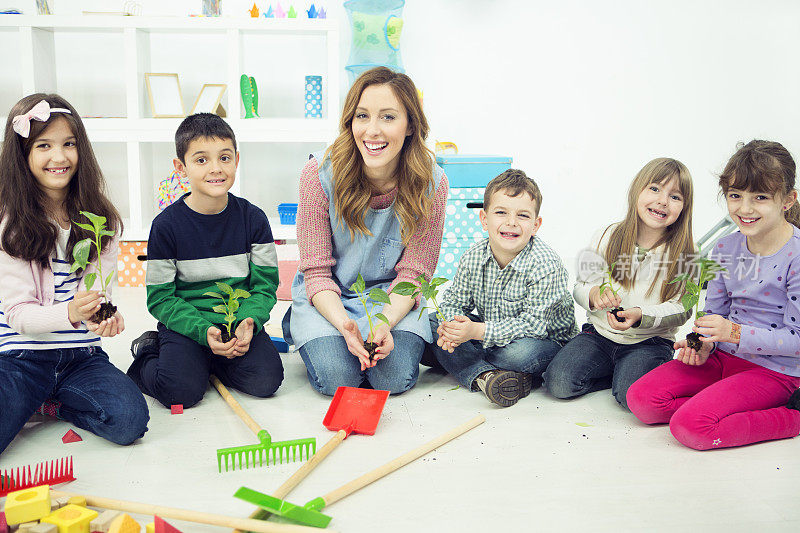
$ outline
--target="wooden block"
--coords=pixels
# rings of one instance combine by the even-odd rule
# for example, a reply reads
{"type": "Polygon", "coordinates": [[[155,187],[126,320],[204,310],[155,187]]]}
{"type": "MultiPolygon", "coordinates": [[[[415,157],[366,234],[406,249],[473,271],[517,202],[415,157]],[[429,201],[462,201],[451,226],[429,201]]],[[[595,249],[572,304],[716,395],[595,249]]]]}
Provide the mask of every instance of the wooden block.
{"type": "Polygon", "coordinates": [[[5,513],[4,512],[0,512],[0,533],[8,533],[9,529],[8,530],[8,525],[6,521],[5,513]]]}
{"type": "Polygon", "coordinates": [[[68,499],[68,504],[78,505],[79,506],[85,507],[87,506],[85,497],[81,496],[74,496],[69,498],[68,499]]]}
{"type": "Polygon", "coordinates": [[[59,508],[66,506],[68,503],[70,498],[66,496],[61,497],[57,498],[57,500],[59,504],[59,508]]]}
{"type": "Polygon", "coordinates": [[[12,492],[7,495],[4,509],[6,521],[10,525],[20,524],[38,520],[50,513],[50,497],[48,484],[41,486],[12,492]]]}
{"type": "Polygon", "coordinates": [[[91,521],[89,525],[89,531],[92,532],[106,533],[108,532],[112,522],[120,515],[120,511],[107,510],[91,521]]]}
{"type": "Polygon", "coordinates": [[[35,526],[38,525],[38,522],[28,522],[17,525],[16,533],[30,533],[31,529],[35,526]]]}
{"type": "Polygon", "coordinates": [[[69,504],[41,519],[43,523],[55,524],[58,528],[59,533],[87,533],[89,529],[89,523],[98,516],[98,512],[73,504],[69,504]]]}
{"type": "Polygon", "coordinates": [[[28,530],[28,533],[58,533],[58,528],[55,524],[42,523],[38,523],[33,527],[28,530]]]}
{"type": "Polygon", "coordinates": [[[140,533],[142,527],[134,519],[124,512],[111,523],[108,533],[140,533]]]}
{"type": "Polygon", "coordinates": [[[146,533],[155,533],[155,523],[153,522],[146,524],[146,533]]]}
{"type": "Polygon", "coordinates": [[[182,532],[165,521],[156,514],[154,517],[155,533],[182,533],[182,532]]]}
{"type": "Polygon", "coordinates": [[[183,414],[183,405],[181,404],[174,404],[176,405],[171,405],[171,414],[183,414]]]}

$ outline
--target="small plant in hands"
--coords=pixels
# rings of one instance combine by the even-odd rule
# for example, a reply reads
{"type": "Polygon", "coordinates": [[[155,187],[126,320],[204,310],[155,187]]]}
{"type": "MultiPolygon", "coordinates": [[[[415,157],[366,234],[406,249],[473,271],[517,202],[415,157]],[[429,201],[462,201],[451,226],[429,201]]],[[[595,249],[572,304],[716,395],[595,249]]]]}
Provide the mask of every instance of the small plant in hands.
{"type": "MultiPolygon", "coordinates": [[[[692,269],[677,276],[669,283],[685,282],[685,291],[680,301],[687,312],[694,308],[695,319],[705,316],[705,312],[699,309],[700,292],[705,284],[715,278],[718,272],[728,270],[712,259],[700,257],[699,256],[690,261],[696,265],[698,274],[696,282],[691,273],[696,269],[692,269]]],[[[698,353],[701,349],[703,344],[698,333],[692,331],[686,337],[688,347],[693,349],[698,353]]]]}
{"type": "Polygon", "coordinates": [[[114,232],[106,229],[106,218],[86,211],[79,212],[88,219],[92,224],[73,222],[76,226],[92,232],[94,236],[78,241],[74,246],[72,251],[74,260],[70,268],[70,273],[80,270],[84,270],[90,265],[95,267],[96,272],[87,273],[83,279],[87,290],[91,290],[97,278],[100,277],[101,287],[101,293],[105,301],[100,306],[96,313],[89,320],[93,322],[98,323],[113,317],[118,308],[112,304],[106,295],[107,289],[111,282],[115,273],[114,268],[107,276],[103,276],[101,258],[101,240],[103,236],[115,236],[114,232]],[[89,258],[92,246],[96,247],[97,257],[96,263],[90,263],[89,258]]]}
{"type": "MultiPolygon", "coordinates": [[[[613,285],[613,273],[616,262],[613,262],[606,272],[606,279],[599,287],[599,295],[602,296],[606,290],[610,290],[615,297],[618,296],[618,293],[621,288],[615,289],[613,285]]],[[[618,322],[623,322],[624,318],[619,317],[617,314],[625,309],[621,307],[615,307],[610,311],[618,322]]]]}
{"type": "Polygon", "coordinates": [[[370,330],[370,334],[367,340],[363,342],[364,349],[368,352],[370,361],[372,361],[376,352],[378,345],[371,340],[374,339],[374,329],[373,318],[380,320],[391,326],[386,316],[379,312],[372,315],[370,314],[378,303],[389,304],[391,303],[389,295],[381,289],[376,287],[371,289],[367,295],[365,281],[359,272],[356,282],[351,285],[350,289],[357,294],[357,297],[364,307],[368,321],[370,330]],[[370,300],[372,304],[368,310],[367,305],[370,300]]]}
{"type": "Polygon", "coordinates": [[[422,317],[422,314],[426,309],[435,309],[437,318],[441,321],[446,320],[438,305],[436,298],[438,294],[438,287],[447,282],[447,278],[440,277],[432,278],[429,282],[422,274],[414,280],[418,283],[418,285],[410,282],[399,282],[391,292],[414,298],[421,294],[425,299],[433,304],[433,308],[427,306],[421,307],[418,319],[422,317]]]}
{"type": "Polygon", "coordinates": [[[215,312],[224,315],[224,324],[219,324],[221,332],[221,339],[222,343],[226,343],[235,338],[233,324],[236,320],[236,312],[239,308],[239,299],[245,299],[250,297],[250,293],[242,289],[234,289],[228,284],[221,282],[215,282],[222,294],[210,291],[203,294],[204,296],[208,296],[222,300],[222,304],[216,305],[211,309],[215,312]]]}

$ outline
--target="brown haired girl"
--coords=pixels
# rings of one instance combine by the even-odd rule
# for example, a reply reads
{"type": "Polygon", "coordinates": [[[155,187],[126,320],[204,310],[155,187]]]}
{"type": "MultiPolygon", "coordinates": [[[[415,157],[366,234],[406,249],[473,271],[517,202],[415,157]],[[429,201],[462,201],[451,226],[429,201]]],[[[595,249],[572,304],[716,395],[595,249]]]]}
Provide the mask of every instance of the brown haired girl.
{"type": "Polygon", "coordinates": [[[379,322],[370,340],[379,346],[372,360],[362,344],[370,333],[363,307],[350,289],[360,273],[366,282],[367,291],[376,286],[388,291],[400,281],[412,281],[420,275],[431,278],[440,249],[448,187],[447,179],[424,144],[429,129],[414,84],[408,76],[380,67],[365,72],[355,81],[345,100],[338,139],[323,153],[313,154],[302,171],[297,222],[300,268],[292,286],[293,306],[284,318],[284,334],[299,350],[307,368],[309,380],[319,392],[333,396],[338,386],[359,386],[366,381],[374,388],[403,393],[415,384],[425,342],[432,341],[427,319],[409,311],[421,303],[395,293],[382,311],[392,327],[379,322]]]}

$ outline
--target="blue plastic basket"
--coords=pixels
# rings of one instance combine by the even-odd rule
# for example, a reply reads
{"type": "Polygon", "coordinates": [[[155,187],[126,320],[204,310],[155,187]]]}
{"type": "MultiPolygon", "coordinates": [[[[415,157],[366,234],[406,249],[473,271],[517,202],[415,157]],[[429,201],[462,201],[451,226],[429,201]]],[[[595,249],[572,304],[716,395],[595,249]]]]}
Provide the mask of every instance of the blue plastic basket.
{"type": "Polygon", "coordinates": [[[278,207],[278,211],[279,217],[281,224],[287,225],[291,225],[296,224],[296,219],[298,204],[296,203],[281,203],[278,207]]]}

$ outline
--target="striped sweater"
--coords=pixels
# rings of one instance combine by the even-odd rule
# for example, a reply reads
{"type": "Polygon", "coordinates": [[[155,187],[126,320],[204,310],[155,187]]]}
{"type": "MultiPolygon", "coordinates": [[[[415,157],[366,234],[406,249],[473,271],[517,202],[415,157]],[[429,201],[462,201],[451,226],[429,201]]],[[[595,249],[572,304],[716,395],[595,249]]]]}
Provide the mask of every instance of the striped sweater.
{"type": "Polygon", "coordinates": [[[208,328],[224,322],[224,315],[214,312],[212,308],[220,304],[221,300],[203,295],[209,291],[220,292],[215,282],[223,282],[235,289],[245,289],[252,295],[248,298],[241,299],[234,328],[244,318],[250,317],[255,321],[254,330],[259,331],[269,319],[270,312],[275,303],[278,280],[277,254],[268,220],[263,211],[249,202],[228,193],[228,205],[222,212],[210,215],[201,214],[188,207],[185,202],[186,195],[160,213],[153,221],[148,243],[148,261],[146,277],[147,307],[151,314],[168,328],[192,339],[204,346],[208,346],[206,335],[208,328]]]}

